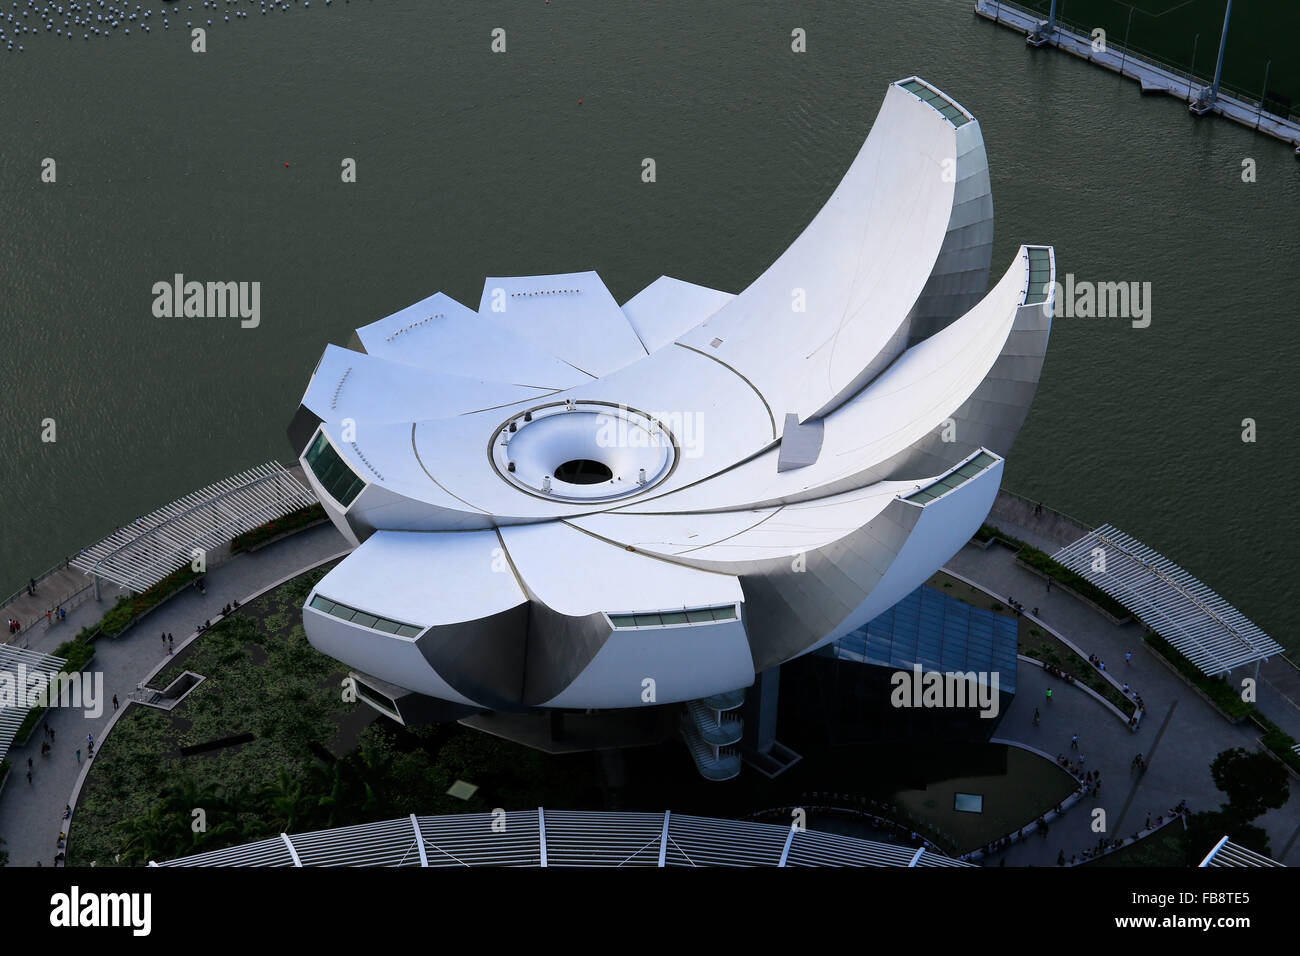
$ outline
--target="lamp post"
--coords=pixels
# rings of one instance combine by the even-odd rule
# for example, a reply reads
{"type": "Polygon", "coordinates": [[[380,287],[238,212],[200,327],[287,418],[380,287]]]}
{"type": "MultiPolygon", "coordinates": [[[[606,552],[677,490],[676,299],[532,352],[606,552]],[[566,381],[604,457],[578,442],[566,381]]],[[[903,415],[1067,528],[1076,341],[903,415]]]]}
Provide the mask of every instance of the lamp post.
{"type": "Polygon", "coordinates": [[[1271,58],[1267,63],[1264,78],[1264,83],[1261,92],[1260,104],[1257,113],[1257,120],[1255,129],[1258,131],[1262,117],[1262,110],[1265,99],[1267,95],[1267,84],[1270,68],[1271,70],[1271,58]]]}
{"type": "Polygon", "coordinates": [[[1133,14],[1136,8],[1130,6],[1130,14],[1127,22],[1123,52],[1120,70],[1120,76],[1123,78],[1126,61],[1129,38],[1129,33],[1131,29],[1131,23],[1133,14]]]}
{"type": "Polygon", "coordinates": [[[1222,68],[1232,6],[1232,0],[1227,0],[1225,15],[1216,67],[1211,94],[1211,103],[1216,99],[1220,84],[1222,68]]]}

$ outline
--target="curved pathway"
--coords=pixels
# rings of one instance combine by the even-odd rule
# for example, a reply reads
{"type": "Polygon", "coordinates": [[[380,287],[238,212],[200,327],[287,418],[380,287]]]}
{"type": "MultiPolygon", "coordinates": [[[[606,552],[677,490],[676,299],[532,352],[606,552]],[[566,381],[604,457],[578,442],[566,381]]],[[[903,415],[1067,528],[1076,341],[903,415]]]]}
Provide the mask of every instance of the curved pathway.
{"type": "MultiPolygon", "coordinates": [[[[1039,609],[1038,617],[1085,652],[1099,655],[1111,675],[1129,684],[1143,697],[1147,712],[1138,732],[1131,732],[1092,697],[1052,680],[1038,667],[1020,666],[1018,692],[997,730],[997,736],[1076,760],[1084,754],[1086,769],[1101,770],[1101,795],[1087,795],[1072,811],[1051,825],[1046,838],[1027,839],[992,857],[985,865],[997,865],[1004,856],[1007,866],[1055,866],[1062,849],[1067,859],[1097,845],[1100,834],[1093,830],[1096,809],[1104,810],[1107,838],[1130,837],[1144,828],[1149,813],[1153,822],[1186,798],[1191,812],[1217,809],[1227,798],[1214,784],[1209,765],[1220,751],[1233,747],[1260,750],[1253,724],[1232,725],[1147,649],[1141,624],[1114,625],[1087,604],[1055,586],[1048,593],[1045,580],[1016,564],[1013,551],[997,543],[987,550],[967,545],[945,566],[994,592],[1039,609]],[[1141,751],[1150,768],[1141,776],[1132,769],[1132,758],[1141,751]],[[1040,727],[1031,724],[1035,706],[1041,713],[1040,727]],[[1070,749],[1073,734],[1079,735],[1079,751],[1070,749]],[[1044,691],[1053,686],[1052,703],[1047,705],[1044,691]],[[1126,665],[1125,654],[1131,650],[1134,657],[1126,665]]],[[[1289,803],[1254,821],[1269,833],[1274,860],[1300,867],[1300,783],[1292,779],[1289,803]]],[[[1300,728],[1300,718],[1284,700],[1265,700],[1260,708],[1295,736],[1300,728]]],[[[1033,542],[1033,532],[992,519],[1009,533],[1033,542]]]]}
{"type": "MultiPolygon", "coordinates": [[[[299,532],[255,552],[239,554],[209,571],[205,577],[206,595],[187,587],[116,638],[98,638],[89,671],[103,674],[104,713],[88,719],[80,709],[50,709],[25,746],[11,748],[8,758],[14,767],[0,795],[0,835],[12,866],[53,865],[60,831],[64,828],[63,815],[87,756],[87,734],[94,734],[97,746],[113,715],[113,694],[124,707],[130,693],[168,654],[160,635],[165,631],[175,635],[177,647],[205,620],[214,618],[227,605],[346,549],[346,541],[330,523],[299,532]],[[56,732],[52,753],[44,758],[40,753],[47,726],[56,732]],[[33,781],[26,781],[27,759],[33,760],[33,781]]],[[[67,620],[46,630],[42,624],[23,635],[33,649],[48,653],[86,626],[95,623],[111,604],[108,598],[98,604],[90,600],[69,614],[67,620]]]]}

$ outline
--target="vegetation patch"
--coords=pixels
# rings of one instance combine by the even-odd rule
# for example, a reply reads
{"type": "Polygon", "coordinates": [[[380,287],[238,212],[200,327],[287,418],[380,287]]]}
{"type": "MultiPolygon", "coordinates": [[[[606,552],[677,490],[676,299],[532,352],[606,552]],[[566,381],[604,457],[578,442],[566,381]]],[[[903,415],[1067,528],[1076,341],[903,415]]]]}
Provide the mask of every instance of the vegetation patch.
{"type": "Polygon", "coordinates": [[[973,537],[982,543],[994,538],[1017,550],[1016,558],[1029,567],[1051,578],[1097,606],[1117,620],[1123,620],[1132,616],[1131,612],[1119,602],[1082,576],[1060,564],[1044,552],[1005,532],[985,522],[973,537]]]}
{"type": "Polygon", "coordinates": [[[151,683],[163,688],[187,669],[207,677],[172,712],[132,704],[101,745],[81,794],[69,838],[68,865],[139,865],[290,833],[389,819],[409,814],[486,812],[496,807],[585,806],[597,799],[591,754],[555,758],[451,723],[407,730],[371,714],[365,704],[344,700],[345,666],[310,647],[302,627],[300,605],[328,567],[314,570],[242,606],[187,647],[151,683]],[[181,749],[245,733],[253,740],[184,757],[181,749]],[[457,778],[480,786],[468,802],[445,793],[457,778]],[[358,707],[370,722],[356,732],[358,707]]]}
{"type": "Polygon", "coordinates": [[[231,547],[232,553],[254,549],[277,537],[296,531],[325,520],[327,516],[322,506],[318,503],[297,510],[238,535],[231,539],[231,547]]]}
{"type": "Polygon", "coordinates": [[[137,595],[122,598],[104,615],[97,628],[111,637],[121,633],[137,618],[160,604],[185,585],[201,575],[187,565],[181,569],[170,574],[154,585],[137,595]]]}

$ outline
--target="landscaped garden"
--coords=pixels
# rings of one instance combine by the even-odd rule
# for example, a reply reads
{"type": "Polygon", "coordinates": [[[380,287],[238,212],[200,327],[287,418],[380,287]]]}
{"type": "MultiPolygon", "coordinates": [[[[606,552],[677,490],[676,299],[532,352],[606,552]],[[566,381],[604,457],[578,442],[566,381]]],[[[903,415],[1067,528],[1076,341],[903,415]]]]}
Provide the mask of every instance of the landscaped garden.
{"type": "Polygon", "coordinates": [[[407,730],[380,718],[366,704],[344,701],[345,667],[309,646],[301,622],[301,603],[327,568],[316,569],[249,603],[202,635],[150,683],[161,689],[187,669],[206,678],[171,711],[132,704],[104,741],[81,793],[69,840],[69,865],[140,864],[293,832],[379,820],[411,813],[451,813],[534,806],[548,801],[557,806],[587,806],[599,801],[592,754],[553,757],[453,724],[407,730]],[[445,792],[459,778],[480,787],[468,801],[451,797],[445,792]],[[245,741],[184,756],[182,750],[231,738],[245,741]]]}

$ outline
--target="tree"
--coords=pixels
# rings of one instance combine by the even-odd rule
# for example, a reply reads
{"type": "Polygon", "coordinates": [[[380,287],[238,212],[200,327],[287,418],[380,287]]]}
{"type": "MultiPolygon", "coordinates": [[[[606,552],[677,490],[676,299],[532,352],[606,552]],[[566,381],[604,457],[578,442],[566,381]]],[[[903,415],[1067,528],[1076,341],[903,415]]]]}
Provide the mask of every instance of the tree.
{"type": "Polygon", "coordinates": [[[1196,813],[1190,816],[1187,821],[1188,830],[1185,838],[1186,865],[1195,867],[1225,835],[1233,843],[1267,856],[1271,854],[1267,833],[1261,828],[1245,822],[1226,810],[1196,813]]]}
{"type": "Polygon", "coordinates": [[[1242,748],[1233,748],[1220,753],[1210,766],[1215,785],[1229,796],[1229,802],[1224,811],[1243,823],[1248,823],[1268,810],[1282,807],[1289,797],[1289,784],[1287,772],[1283,766],[1266,753],[1248,751],[1242,748]]]}

